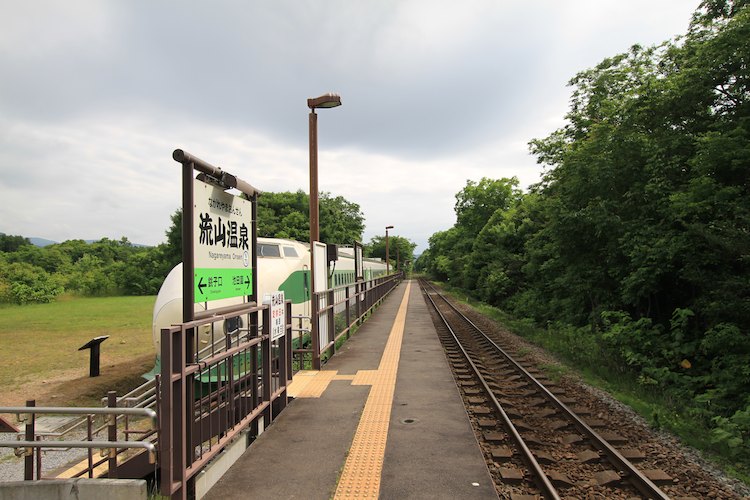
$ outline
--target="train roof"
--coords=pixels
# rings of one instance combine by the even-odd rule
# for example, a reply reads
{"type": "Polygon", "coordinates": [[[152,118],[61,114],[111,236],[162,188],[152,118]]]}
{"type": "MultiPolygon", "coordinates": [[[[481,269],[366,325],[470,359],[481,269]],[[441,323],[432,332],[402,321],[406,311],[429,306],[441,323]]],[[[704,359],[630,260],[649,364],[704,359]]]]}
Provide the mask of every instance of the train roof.
{"type": "MultiPolygon", "coordinates": [[[[295,240],[280,238],[258,237],[258,243],[267,244],[292,245],[300,245],[309,251],[309,243],[295,240]]],[[[339,245],[338,247],[340,255],[350,258],[354,258],[354,247],[339,245]]],[[[364,260],[369,262],[378,263],[385,263],[384,259],[369,257],[365,257],[364,260]]]]}

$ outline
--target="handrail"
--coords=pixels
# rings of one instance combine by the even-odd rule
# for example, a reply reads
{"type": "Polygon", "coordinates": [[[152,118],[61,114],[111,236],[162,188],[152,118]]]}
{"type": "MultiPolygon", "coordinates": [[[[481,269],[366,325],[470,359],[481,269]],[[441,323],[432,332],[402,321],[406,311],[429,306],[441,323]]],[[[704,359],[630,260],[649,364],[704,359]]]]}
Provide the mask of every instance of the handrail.
{"type": "Polygon", "coordinates": [[[43,407],[30,406],[26,407],[0,407],[0,413],[14,414],[19,416],[27,414],[58,414],[81,415],[124,415],[148,417],[151,421],[154,429],[158,428],[158,423],[157,414],[154,410],[147,408],[131,408],[109,407],[43,407]]]}
{"type": "MultiPolygon", "coordinates": [[[[369,280],[359,280],[355,282],[342,284],[320,291],[312,292],[311,297],[312,313],[311,317],[312,329],[312,363],[313,369],[320,369],[324,353],[330,357],[335,354],[337,341],[344,335],[348,338],[351,333],[351,328],[355,323],[359,325],[365,315],[380,303],[400,282],[403,278],[403,273],[398,272],[392,274],[376,277],[369,280]],[[337,333],[336,317],[337,313],[345,315],[347,325],[341,331],[337,333]],[[326,332],[326,338],[321,337],[321,328],[326,332]],[[333,338],[327,338],[328,333],[333,338]],[[342,294],[346,295],[341,299],[342,294]],[[354,315],[351,314],[354,309],[354,315]]],[[[302,357],[300,357],[299,366],[303,366],[302,357]]],[[[295,349],[295,353],[302,352],[295,349]]]]}
{"type": "MultiPolygon", "coordinates": [[[[21,449],[22,448],[60,448],[65,449],[74,448],[97,449],[115,449],[119,448],[123,449],[128,448],[132,449],[139,448],[146,449],[149,454],[149,463],[154,464],[156,461],[156,448],[153,443],[146,441],[41,441],[34,441],[18,440],[16,441],[0,441],[0,447],[21,449]]],[[[30,455],[30,451],[26,451],[25,455],[30,455]]]]}

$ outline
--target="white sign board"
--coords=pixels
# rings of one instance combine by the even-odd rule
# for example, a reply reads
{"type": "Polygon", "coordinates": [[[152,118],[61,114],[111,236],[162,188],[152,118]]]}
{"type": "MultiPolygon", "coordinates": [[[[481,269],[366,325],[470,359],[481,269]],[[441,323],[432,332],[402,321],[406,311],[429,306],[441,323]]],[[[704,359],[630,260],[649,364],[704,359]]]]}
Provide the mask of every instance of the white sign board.
{"type": "Polygon", "coordinates": [[[277,340],[285,335],[286,331],[285,302],[284,291],[275,291],[269,294],[264,294],[264,298],[263,303],[270,305],[270,314],[271,320],[269,332],[270,330],[271,341],[277,340]]]}
{"type": "MultiPolygon", "coordinates": [[[[314,264],[314,292],[321,292],[327,290],[328,286],[328,264],[327,259],[326,244],[315,241],[313,247],[312,257],[314,264]]],[[[328,322],[325,314],[318,318],[318,327],[320,343],[321,347],[326,346],[329,342],[328,322]]],[[[323,294],[318,297],[318,308],[319,311],[325,308],[327,304],[327,295],[323,294]]]]}
{"type": "Polygon", "coordinates": [[[359,280],[363,279],[364,274],[363,273],[363,248],[359,245],[355,245],[355,269],[356,273],[355,280],[359,281],[359,280]]]}
{"type": "Polygon", "coordinates": [[[193,213],[194,229],[194,286],[196,303],[233,297],[252,295],[252,254],[255,250],[252,246],[252,205],[250,201],[228,193],[220,188],[194,179],[194,209],[193,213]]]}

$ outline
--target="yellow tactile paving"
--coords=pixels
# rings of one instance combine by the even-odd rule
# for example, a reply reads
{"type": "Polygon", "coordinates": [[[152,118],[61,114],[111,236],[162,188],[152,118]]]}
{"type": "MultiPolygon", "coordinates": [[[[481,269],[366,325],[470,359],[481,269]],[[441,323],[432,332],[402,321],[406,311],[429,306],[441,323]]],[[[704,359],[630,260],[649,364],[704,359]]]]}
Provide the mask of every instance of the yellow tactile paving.
{"type": "Polygon", "coordinates": [[[320,397],[332,380],[347,381],[354,381],[357,375],[351,374],[338,374],[337,371],[326,370],[320,371],[304,370],[296,373],[293,378],[287,389],[288,396],[298,398],[313,398],[320,397]]]}
{"type": "Polygon", "coordinates": [[[352,381],[352,385],[373,385],[378,375],[378,370],[359,370],[355,376],[352,381]]]}
{"type": "Polygon", "coordinates": [[[298,394],[304,390],[307,386],[314,378],[318,373],[318,371],[306,370],[302,370],[294,374],[292,382],[288,385],[287,390],[288,396],[293,397],[298,397],[298,394]]]}
{"type": "Polygon", "coordinates": [[[295,376],[295,379],[287,390],[288,395],[297,398],[319,398],[327,388],[331,381],[335,379],[337,375],[337,370],[320,370],[322,371],[309,372],[304,375],[299,377],[299,384],[296,384],[299,373],[295,376]]]}
{"type": "Polygon", "coordinates": [[[383,354],[377,370],[363,370],[357,373],[352,383],[358,385],[371,384],[372,388],[367,400],[334,496],[335,499],[363,498],[378,499],[380,482],[396,379],[410,290],[409,282],[399,308],[383,354]]]}

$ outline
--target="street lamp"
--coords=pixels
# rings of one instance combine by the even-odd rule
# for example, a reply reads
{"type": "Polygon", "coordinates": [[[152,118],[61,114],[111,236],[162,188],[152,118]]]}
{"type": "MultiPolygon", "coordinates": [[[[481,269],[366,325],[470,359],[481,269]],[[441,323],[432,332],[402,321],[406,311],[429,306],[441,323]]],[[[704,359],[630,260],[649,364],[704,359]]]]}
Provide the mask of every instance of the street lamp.
{"type": "Polygon", "coordinates": [[[307,104],[310,109],[309,120],[309,152],[310,184],[309,203],[310,225],[310,275],[312,316],[311,320],[313,356],[313,368],[319,370],[321,366],[320,353],[320,329],[319,319],[315,313],[319,306],[316,292],[314,247],[315,241],[319,241],[319,210],[318,181],[317,116],[314,109],[321,108],[330,108],[342,105],[339,95],[329,93],[318,97],[308,99],[307,104]]]}
{"type": "Polygon", "coordinates": [[[319,241],[319,217],[318,182],[317,120],[317,115],[314,109],[336,107],[341,105],[341,99],[339,95],[330,93],[314,98],[307,99],[307,105],[311,110],[309,116],[309,158],[310,180],[309,208],[310,216],[310,244],[311,252],[315,241],[319,241]]]}
{"type": "Polygon", "coordinates": [[[385,227],[386,237],[386,255],[387,275],[391,274],[390,273],[389,258],[389,239],[388,230],[395,228],[393,227],[395,226],[391,225],[385,227]]]}

